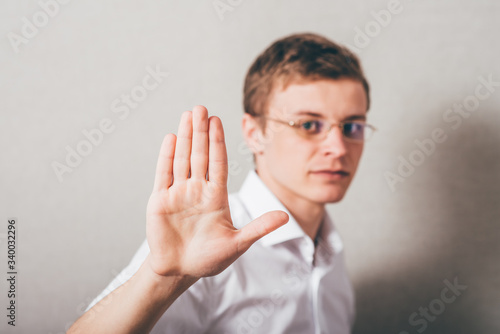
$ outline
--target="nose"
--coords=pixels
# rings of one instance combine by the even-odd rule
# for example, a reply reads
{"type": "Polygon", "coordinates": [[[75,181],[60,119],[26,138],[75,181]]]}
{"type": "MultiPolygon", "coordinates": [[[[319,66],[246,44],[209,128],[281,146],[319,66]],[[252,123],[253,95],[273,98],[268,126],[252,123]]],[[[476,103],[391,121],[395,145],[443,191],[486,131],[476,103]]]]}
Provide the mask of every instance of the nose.
{"type": "Polygon", "coordinates": [[[336,156],[336,157],[340,157],[346,155],[347,151],[347,147],[345,139],[339,126],[332,126],[327,133],[325,137],[322,142],[322,147],[326,154],[332,154],[336,156]]]}

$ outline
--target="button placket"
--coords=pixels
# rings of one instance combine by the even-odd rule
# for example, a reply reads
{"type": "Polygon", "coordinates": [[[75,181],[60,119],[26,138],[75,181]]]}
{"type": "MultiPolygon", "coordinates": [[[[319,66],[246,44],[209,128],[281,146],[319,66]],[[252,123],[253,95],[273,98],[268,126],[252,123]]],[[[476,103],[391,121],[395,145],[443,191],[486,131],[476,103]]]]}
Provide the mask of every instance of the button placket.
{"type": "Polygon", "coordinates": [[[301,242],[300,249],[301,249],[301,253],[304,259],[308,265],[312,267],[314,265],[314,261],[315,247],[313,243],[309,238],[305,237],[304,237],[301,242]]]}

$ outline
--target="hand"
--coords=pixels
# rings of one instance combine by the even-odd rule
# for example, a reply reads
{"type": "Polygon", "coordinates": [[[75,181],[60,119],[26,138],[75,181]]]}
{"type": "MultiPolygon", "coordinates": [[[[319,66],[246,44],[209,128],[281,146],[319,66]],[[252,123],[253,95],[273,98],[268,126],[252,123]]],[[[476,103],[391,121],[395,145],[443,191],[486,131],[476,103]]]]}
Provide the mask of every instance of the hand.
{"type": "Polygon", "coordinates": [[[163,141],[157,165],[154,188],[147,207],[147,238],[151,252],[149,262],[152,270],[157,274],[163,276],[177,275],[197,277],[211,276],[220,273],[246,251],[255,241],[286,223],[289,215],[279,210],[267,213],[253,221],[240,230],[234,228],[229,211],[227,187],[228,165],[224,134],[220,119],[213,116],[209,118],[206,108],[202,106],[197,106],[191,111],[183,112],[179,126],[178,135],[168,134],[163,141]]]}

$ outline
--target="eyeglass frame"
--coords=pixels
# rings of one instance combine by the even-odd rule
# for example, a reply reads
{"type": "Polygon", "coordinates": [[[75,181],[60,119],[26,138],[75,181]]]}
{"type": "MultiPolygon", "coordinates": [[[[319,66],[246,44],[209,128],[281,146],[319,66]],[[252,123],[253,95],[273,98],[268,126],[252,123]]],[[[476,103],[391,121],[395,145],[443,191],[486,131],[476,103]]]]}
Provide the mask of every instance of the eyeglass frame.
{"type": "MultiPolygon", "coordinates": [[[[315,118],[324,122],[329,125],[325,131],[325,136],[316,140],[324,140],[328,135],[332,128],[337,127],[341,130],[342,136],[345,140],[356,143],[364,143],[370,139],[377,129],[376,127],[363,121],[345,121],[337,123],[333,123],[326,120],[322,118],[315,118]],[[362,124],[366,129],[366,127],[370,128],[372,135],[368,139],[358,140],[351,138],[347,137],[344,133],[344,125],[349,123],[362,124]]],[[[300,131],[300,127],[304,122],[308,122],[313,121],[309,119],[303,122],[301,121],[288,121],[274,118],[262,115],[258,115],[257,117],[287,125],[295,129],[300,131]]],[[[315,139],[307,138],[306,139],[314,140],[315,139]]],[[[298,136],[305,137],[299,134],[298,136]]]]}

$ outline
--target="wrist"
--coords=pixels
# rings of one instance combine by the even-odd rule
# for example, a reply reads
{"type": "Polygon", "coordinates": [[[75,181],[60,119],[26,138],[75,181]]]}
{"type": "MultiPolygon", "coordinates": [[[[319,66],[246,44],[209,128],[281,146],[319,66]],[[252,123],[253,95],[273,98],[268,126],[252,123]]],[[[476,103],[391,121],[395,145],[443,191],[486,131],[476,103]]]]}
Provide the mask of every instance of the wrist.
{"type": "Polygon", "coordinates": [[[176,298],[185,291],[200,278],[187,275],[179,275],[175,274],[169,275],[161,275],[156,272],[151,264],[151,256],[148,255],[143,264],[140,270],[141,272],[140,276],[146,281],[153,294],[161,298],[163,302],[173,297],[176,298]]]}

